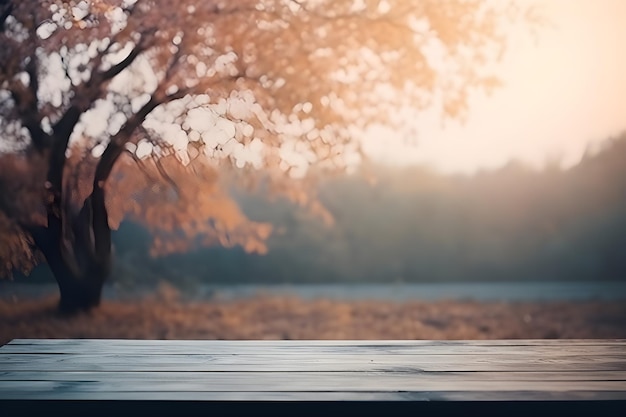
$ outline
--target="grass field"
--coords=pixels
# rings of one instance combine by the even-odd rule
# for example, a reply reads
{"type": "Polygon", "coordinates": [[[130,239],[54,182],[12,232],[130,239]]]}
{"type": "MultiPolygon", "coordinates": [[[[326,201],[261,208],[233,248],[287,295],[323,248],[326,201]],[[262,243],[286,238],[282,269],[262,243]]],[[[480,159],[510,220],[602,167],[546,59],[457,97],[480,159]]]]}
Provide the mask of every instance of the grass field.
{"type": "Polygon", "coordinates": [[[515,302],[442,301],[417,301],[399,302],[380,300],[364,300],[350,301],[323,299],[306,299],[285,295],[259,295],[241,299],[193,301],[183,299],[172,287],[162,286],[152,294],[128,300],[106,300],[97,310],[69,318],[60,316],[55,312],[56,297],[52,296],[0,300],[0,344],[15,338],[126,338],[149,339],[396,339],[499,339],[524,338],[626,338],[626,303],[619,301],[515,302]]]}

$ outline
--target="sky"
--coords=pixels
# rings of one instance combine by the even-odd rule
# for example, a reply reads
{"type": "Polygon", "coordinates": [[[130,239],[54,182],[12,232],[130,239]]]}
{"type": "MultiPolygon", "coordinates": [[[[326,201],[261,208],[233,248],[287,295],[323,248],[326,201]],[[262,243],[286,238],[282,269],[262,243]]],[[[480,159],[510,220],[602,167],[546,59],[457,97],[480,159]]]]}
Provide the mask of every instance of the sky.
{"type": "Polygon", "coordinates": [[[551,24],[541,29],[536,39],[517,27],[511,31],[512,38],[506,55],[497,72],[505,85],[490,96],[479,94],[474,97],[468,117],[464,123],[454,122],[442,127],[440,116],[425,115],[419,123],[419,136],[415,145],[386,141],[373,141],[367,148],[371,156],[379,161],[396,165],[419,163],[445,173],[472,173],[478,170],[499,168],[514,158],[540,169],[546,162],[558,160],[564,168],[575,165],[588,147],[591,151],[601,142],[626,130],[626,0],[537,0],[538,5],[551,24]]]}

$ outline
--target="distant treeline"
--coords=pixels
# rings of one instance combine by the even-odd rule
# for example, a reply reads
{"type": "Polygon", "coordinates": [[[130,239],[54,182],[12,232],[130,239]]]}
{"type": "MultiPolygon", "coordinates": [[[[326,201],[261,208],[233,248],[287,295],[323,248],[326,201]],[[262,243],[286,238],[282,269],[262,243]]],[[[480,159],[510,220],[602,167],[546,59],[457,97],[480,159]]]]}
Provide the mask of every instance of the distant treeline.
{"type": "Polygon", "coordinates": [[[117,258],[115,278],[119,281],[141,281],[162,278],[183,284],[201,282],[224,283],[410,282],[532,280],[626,280],[626,135],[606,142],[602,150],[585,156],[579,165],[563,171],[555,165],[538,172],[514,161],[500,169],[469,176],[442,176],[420,167],[402,168],[370,167],[378,183],[371,185],[363,176],[353,175],[329,180],[320,186],[319,196],[336,220],[331,228],[292,204],[282,201],[269,201],[260,194],[238,194],[238,200],[251,219],[273,222],[277,231],[270,239],[268,255],[250,255],[239,249],[205,248],[189,253],[153,259],[148,256],[150,235],[136,225],[125,223],[115,235],[117,258]]]}

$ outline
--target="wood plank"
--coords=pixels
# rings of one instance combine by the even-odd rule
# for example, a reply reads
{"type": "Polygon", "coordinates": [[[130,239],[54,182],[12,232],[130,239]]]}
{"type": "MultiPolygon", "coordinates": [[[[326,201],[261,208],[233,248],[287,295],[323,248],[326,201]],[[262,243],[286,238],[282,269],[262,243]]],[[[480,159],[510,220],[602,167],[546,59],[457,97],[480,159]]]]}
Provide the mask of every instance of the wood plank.
{"type": "MultiPolygon", "coordinates": [[[[416,370],[411,371],[403,369],[398,371],[391,369],[378,371],[341,371],[342,377],[377,377],[381,375],[400,375],[399,378],[416,378],[426,381],[436,381],[449,380],[455,382],[493,381],[617,381],[625,382],[624,388],[626,388],[626,372],[622,371],[553,372],[426,372],[416,370]]],[[[203,371],[186,372],[172,371],[108,371],[104,372],[92,371],[58,371],[42,372],[32,371],[14,371],[0,372],[0,381],[36,381],[40,380],[57,381],[113,380],[117,378],[126,381],[176,381],[180,380],[191,381],[204,381],[208,379],[218,380],[227,374],[262,378],[265,374],[283,374],[289,378],[290,371],[215,371],[211,372],[203,371]]],[[[331,378],[333,371],[310,371],[294,371],[290,373],[308,375],[323,375],[331,378]]]]}
{"type": "MultiPolygon", "coordinates": [[[[132,391],[110,391],[80,392],[68,391],[64,392],[48,391],[44,392],[15,390],[10,396],[10,400],[22,400],[33,402],[45,400],[66,401],[86,400],[91,401],[155,401],[159,403],[165,401],[174,401],[179,403],[186,401],[217,401],[221,402],[240,401],[297,401],[314,402],[333,401],[346,402],[355,401],[362,402],[433,401],[479,401],[483,402],[504,401],[526,402],[531,401],[564,401],[562,394],[548,391],[525,391],[522,398],[517,391],[414,391],[380,392],[362,391],[358,392],[337,390],[333,391],[268,391],[260,392],[250,391],[246,392],[234,391],[223,392],[157,391],[142,392],[132,391]]],[[[567,392],[567,401],[626,401],[626,393],[622,391],[596,391],[581,390],[567,392]]],[[[178,410],[185,410],[181,403],[178,410]]],[[[464,413],[459,415],[468,415],[464,413]]]]}
{"type": "Polygon", "coordinates": [[[269,343],[262,341],[239,341],[235,342],[209,341],[153,341],[159,343],[148,343],[149,341],[106,340],[99,344],[97,340],[73,340],[54,343],[34,344],[10,344],[0,347],[0,353],[33,353],[33,348],[39,353],[82,353],[87,352],[98,354],[134,352],[143,355],[174,354],[230,354],[234,353],[249,354],[261,352],[271,354],[290,355],[303,354],[308,355],[312,352],[346,354],[390,353],[419,355],[435,353],[449,355],[481,354],[492,355],[497,352],[524,355],[532,354],[565,356],[590,353],[595,355],[616,354],[624,353],[624,343],[615,342],[596,345],[571,345],[565,341],[561,343],[543,346],[537,345],[474,345],[470,343],[437,345],[400,343],[396,344],[392,342],[371,344],[358,341],[351,344],[318,344],[290,343],[293,341],[273,341],[269,343]]]}
{"type": "Polygon", "coordinates": [[[594,348],[590,347],[580,348],[564,346],[549,348],[530,348],[524,349],[512,347],[470,348],[433,348],[409,347],[396,349],[368,347],[360,347],[337,349],[321,347],[301,347],[293,348],[241,346],[232,346],[228,348],[212,347],[196,347],[162,346],[156,345],[139,347],[117,346],[94,348],[86,346],[50,347],[22,348],[16,349],[4,347],[0,348],[0,353],[15,354],[30,354],[34,352],[45,354],[70,354],[77,355],[90,354],[105,355],[109,354],[164,355],[187,355],[192,354],[205,355],[210,354],[215,355],[250,354],[301,355],[310,355],[311,353],[344,355],[375,354],[428,355],[434,354],[443,355],[491,355],[496,354],[529,355],[572,356],[589,354],[594,355],[602,355],[623,354],[625,348],[621,346],[605,346],[594,348]]]}
{"type": "Polygon", "coordinates": [[[408,353],[366,352],[361,351],[349,352],[331,352],[319,351],[312,349],[308,352],[302,351],[291,353],[289,349],[268,352],[260,350],[250,353],[232,350],[228,353],[224,352],[215,352],[189,353],[181,352],[177,353],[167,352],[149,355],[145,355],[142,349],[111,349],[107,352],[101,354],[88,351],[65,353],[41,353],[34,349],[28,352],[18,353],[0,351],[0,355],[7,361],[21,361],[42,359],[64,361],[71,357],[77,360],[87,360],[91,358],[140,358],[150,357],[156,360],[177,360],[184,361],[188,359],[204,361],[244,360],[251,362],[265,361],[269,358],[278,358],[285,361],[302,361],[314,358],[333,360],[357,360],[376,359],[392,361],[428,362],[432,361],[454,363],[468,357],[471,361],[489,362],[491,357],[497,357],[501,360],[522,360],[566,363],[572,361],[588,361],[600,363],[608,361],[626,361],[626,352],[614,353],[599,352],[594,353],[562,354],[562,352],[530,352],[526,354],[512,353],[508,351],[494,350],[491,355],[471,353],[451,355],[441,351],[416,355],[408,353]]]}
{"type": "Polygon", "coordinates": [[[314,354],[308,355],[242,355],[238,354],[226,355],[163,355],[109,354],[105,355],[71,354],[44,355],[40,354],[13,354],[3,355],[0,371],[52,371],[56,370],[75,371],[145,371],[174,370],[182,372],[197,371],[323,371],[449,371],[554,371],[558,372],[577,371],[626,371],[626,354],[619,355],[546,357],[542,355],[531,355],[525,356],[505,354],[483,355],[357,355],[314,354]]]}
{"type": "Polygon", "coordinates": [[[432,380],[422,379],[414,375],[385,373],[366,375],[362,373],[275,373],[227,372],[218,374],[212,373],[200,380],[190,380],[183,378],[172,380],[156,380],[148,375],[145,380],[127,380],[123,377],[101,373],[97,375],[86,375],[71,373],[58,373],[46,380],[10,381],[0,381],[0,399],[12,399],[14,392],[48,392],[59,393],[61,399],[64,391],[89,393],[94,392],[140,392],[163,391],[196,392],[219,392],[242,391],[258,392],[337,391],[367,391],[386,392],[409,391],[431,392],[440,391],[480,391],[517,392],[518,398],[522,399],[524,391],[548,391],[555,394],[560,393],[562,399],[567,399],[570,391],[626,391],[626,381],[528,381],[510,380],[506,382],[495,380],[457,381],[453,378],[443,378],[432,380]]]}
{"type": "Polygon", "coordinates": [[[11,404],[21,407],[46,400],[63,401],[178,401],[324,401],[502,401],[509,402],[550,401],[570,401],[616,402],[626,406],[626,340],[548,340],[470,341],[208,341],[98,340],[16,340],[0,348],[0,408],[11,404]]]}
{"type": "MultiPolygon", "coordinates": [[[[125,400],[130,401],[148,400],[157,401],[284,401],[404,401],[410,399],[417,400],[419,396],[404,392],[377,392],[363,391],[359,392],[339,391],[304,391],[290,392],[282,391],[274,392],[270,391],[260,392],[251,391],[245,392],[232,391],[224,392],[206,392],[154,391],[145,392],[127,391],[112,392],[108,391],[88,392],[88,401],[97,401],[110,400],[121,401],[125,400]]],[[[67,391],[62,393],[54,392],[24,391],[20,390],[12,393],[11,400],[66,400],[73,401],[86,399],[86,394],[82,392],[67,391]]],[[[595,392],[581,392],[581,396],[597,397],[595,392]]],[[[429,400],[432,396],[423,395],[422,400],[429,400]]],[[[611,396],[607,398],[612,400],[616,396],[611,396]]]]}
{"type": "Polygon", "coordinates": [[[403,353],[403,352],[418,353],[435,351],[453,354],[462,353],[483,353],[490,354],[495,349],[508,350],[512,352],[530,352],[561,351],[564,355],[571,351],[579,353],[590,352],[623,352],[625,340],[600,341],[548,340],[543,344],[533,340],[494,341],[477,341],[473,343],[469,341],[318,341],[212,341],[208,344],[203,340],[134,340],[122,339],[116,340],[106,339],[102,340],[90,339],[59,340],[49,339],[47,340],[15,340],[0,348],[3,352],[29,352],[35,346],[38,352],[59,353],[79,352],[85,349],[94,349],[105,351],[113,347],[117,349],[140,348],[165,352],[169,349],[190,353],[206,353],[208,348],[215,352],[228,352],[234,349],[244,352],[261,350],[269,352],[277,349],[296,353],[303,350],[307,352],[311,350],[335,352],[350,351],[365,351],[370,350],[403,353]]]}

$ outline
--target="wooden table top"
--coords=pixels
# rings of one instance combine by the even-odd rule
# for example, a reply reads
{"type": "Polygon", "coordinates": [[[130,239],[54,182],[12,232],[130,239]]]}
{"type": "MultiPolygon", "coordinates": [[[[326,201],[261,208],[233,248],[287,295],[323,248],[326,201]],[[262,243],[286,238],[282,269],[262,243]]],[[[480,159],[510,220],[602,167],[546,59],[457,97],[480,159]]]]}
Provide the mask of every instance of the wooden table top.
{"type": "Polygon", "coordinates": [[[427,402],[567,404],[609,403],[623,410],[626,403],[626,340],[490,340],[478,341],[234,341],[50,339],[14,340],[0,348],[0,408],[40,404],[128,403],[143,404],[154,402],[161,404],[228,402],[265,402],[286,401],[291,403],[342,402],[376,403],[427,402]]]}

